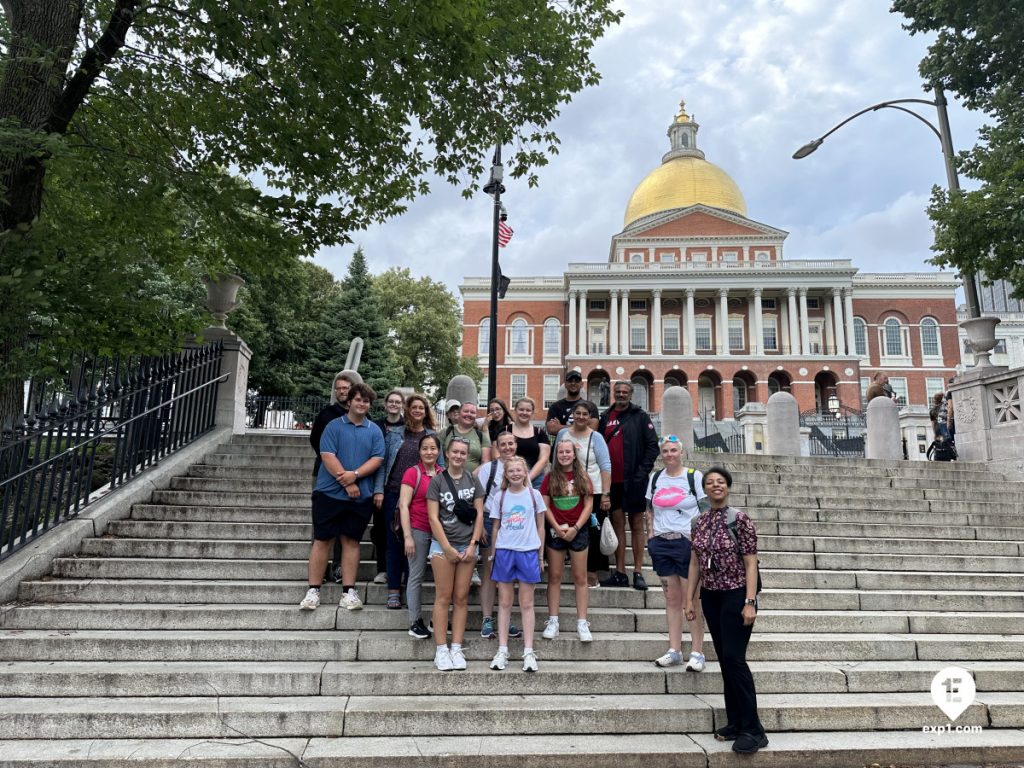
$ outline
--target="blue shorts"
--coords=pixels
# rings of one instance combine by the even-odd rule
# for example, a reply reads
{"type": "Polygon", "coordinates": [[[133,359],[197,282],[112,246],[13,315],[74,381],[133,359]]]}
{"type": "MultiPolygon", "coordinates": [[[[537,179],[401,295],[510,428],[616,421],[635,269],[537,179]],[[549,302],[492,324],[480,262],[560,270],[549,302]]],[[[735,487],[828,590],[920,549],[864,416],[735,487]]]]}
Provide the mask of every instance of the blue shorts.
{"type": "Polygon", "coordinates": [[[493,581],[499,583],[511,583],[515,581],[527,584],[536,584],[541,582],[539,555],[537,550],[520,551],[501,549],[496,549],[494,559],[491,576],[493,581]]]}
{"type": "Polygon", "coordinates": [[[678,576],[684,579],[688,578],[691,555],[691,541],[684,537],[676,539],[665,539],[655,536],[648,541],[648,549],[655,572],[659,577],[678,576]]]}

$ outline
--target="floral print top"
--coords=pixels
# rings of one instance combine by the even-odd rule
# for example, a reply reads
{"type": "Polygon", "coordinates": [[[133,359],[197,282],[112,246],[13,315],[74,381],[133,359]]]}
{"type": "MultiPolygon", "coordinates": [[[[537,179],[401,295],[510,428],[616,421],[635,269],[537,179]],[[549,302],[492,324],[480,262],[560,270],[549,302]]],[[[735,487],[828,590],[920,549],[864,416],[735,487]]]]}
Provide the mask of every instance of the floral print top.
{"type": "Polygon", "coordinates": [[[746,583],[745,569],[740,554],[757,554],[757,535],[752,521],[744,512],[736,510],[736,532],[739,543],[739,552],[730,535],[726,523],[728,506],[720,509],[709,509],[698,517],[692,533],[692,555],[698,559],[703,589],[721,591],[744,587],[746,583]]]}

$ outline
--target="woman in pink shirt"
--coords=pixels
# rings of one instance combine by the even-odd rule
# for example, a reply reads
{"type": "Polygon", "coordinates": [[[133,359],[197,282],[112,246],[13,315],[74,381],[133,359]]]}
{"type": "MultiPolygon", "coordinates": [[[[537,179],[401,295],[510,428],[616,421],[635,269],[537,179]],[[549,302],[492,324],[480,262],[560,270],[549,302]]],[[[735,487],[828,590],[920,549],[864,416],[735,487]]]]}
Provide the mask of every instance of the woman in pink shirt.
{"type": "Polygon", "coordinates": [[[402,478],[399,500],[401,530],[404,540],[404,550],[409,563],[409,573],[407,585],[407,603],[411,623],[408,635],[418,639],[426,639],[431,635],[421,618],[421,588],[431,541],[431,531],[427,509],[426,492],[431,480],[438,471],[437,462],[440,451],[440,442],[436,434],[430,433],[422,436],[419,441],[419,463],[405,471],[402,478]]]}

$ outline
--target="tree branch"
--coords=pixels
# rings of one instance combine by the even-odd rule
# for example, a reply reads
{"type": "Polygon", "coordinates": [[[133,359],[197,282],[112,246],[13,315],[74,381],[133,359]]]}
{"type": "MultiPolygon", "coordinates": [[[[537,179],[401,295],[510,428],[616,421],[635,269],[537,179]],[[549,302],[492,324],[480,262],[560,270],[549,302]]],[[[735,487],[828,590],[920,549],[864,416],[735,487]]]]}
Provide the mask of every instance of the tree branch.
{"type": "Polygon", "coordinates": [[[117,0],[116,4],[106,28],[97,43],[88,49],[57,102],[48,121],[47,130],[52,133],[64,134],[74,114],[82,104],[103,68],[125,44],[126,37],[137,15],[138,0],[117,0]]]}

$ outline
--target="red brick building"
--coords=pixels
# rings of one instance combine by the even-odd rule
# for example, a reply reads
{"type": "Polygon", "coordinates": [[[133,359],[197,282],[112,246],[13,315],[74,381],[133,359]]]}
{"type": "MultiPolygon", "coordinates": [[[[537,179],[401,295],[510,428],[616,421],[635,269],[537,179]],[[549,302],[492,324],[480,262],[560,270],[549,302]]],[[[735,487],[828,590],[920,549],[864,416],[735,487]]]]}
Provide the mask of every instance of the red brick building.
{"type": "MultiPolygon", "coordinates": [[[[570,263],[561,276],[513,278],[506,299],[500,302],[497,333],[498,396],[513,401],[525,393],[547,406],[555,399],[566,368],[581,371],[589,397],[599,403],[606,384],[622,378],[634,382],[637,403],[658,413],[663,392],[670,386],[688,386],[696,413],[728,421],[747,402],[765,402],[773,391],[790,390],[803,411],[847,406],[860,411],[863,391],[874,372],[884,369],[906,405],[924,405],[954,372],[959,361],[954,277],[943,273],[863,274],[847,259],[785,259],[786,232],[748,218],[742,193],[726,172],[706,161],[696,142],[698,127],[682,107],[669,129],[670,149],[658,167],[642,181],[628,201],[623,230],[612,237],[607,261],[570,263]]],[[[492,334],[488,334],[489,277],[467,277],[460,287],[464,302],[464,355],[476,356],[485,370],[492,334]]]]}

